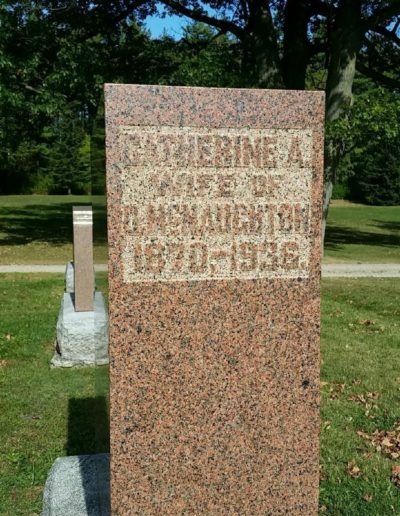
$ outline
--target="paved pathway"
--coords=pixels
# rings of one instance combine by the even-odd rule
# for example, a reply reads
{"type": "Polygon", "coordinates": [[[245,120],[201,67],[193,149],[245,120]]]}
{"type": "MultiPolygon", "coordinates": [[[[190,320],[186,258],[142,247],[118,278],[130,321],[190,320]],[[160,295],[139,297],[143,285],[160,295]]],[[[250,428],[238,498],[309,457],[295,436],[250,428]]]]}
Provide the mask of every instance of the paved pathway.
{"type": "MultiPolygon", "coordinates": [[[[400,277],[400,264],[324,264],[322,267],[322,277],[400,277]]],[[[14,272],[27,273],[43,272],[56,273],[63,273],[65,270],[65,265],[0,265],[0,273],[10,273],[14,272]]],[[[107,264],[99,264],[94,266],[97,273],[107,271],[107,264]]]]}
{"type": "Polygon", "coordinates": [[[400,264],[359,264],[324,264],[322,267],[322,276],[325,277],[400,277],[400,264]]]}

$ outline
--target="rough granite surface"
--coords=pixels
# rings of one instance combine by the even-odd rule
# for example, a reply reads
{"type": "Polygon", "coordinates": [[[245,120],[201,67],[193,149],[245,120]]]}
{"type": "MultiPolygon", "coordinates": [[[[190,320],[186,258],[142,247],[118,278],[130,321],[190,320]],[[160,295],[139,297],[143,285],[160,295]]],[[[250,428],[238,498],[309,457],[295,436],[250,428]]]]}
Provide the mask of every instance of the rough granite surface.
{"type": "Polygon", "coordinates": [[[106,310],[102,293],[96,292],[94,296],[94,311],[88,312],[76,312],[74,307],[73,294],[69,293],[64,293],[62,300],[57,323],[56,350],[51,361],[52,367],[75,367],[108,364],[108,314],[106,310]]]}
{"type": "Polygon", "coordinates": [[[161,514],[316,515],[318,510],[319,454],[319,359],[320,279],[324,96],[321,92],[116,85],[105,86],[109,254],[111,418],[111,498],[113,514],[161,514]]]}
{"type": "Polygon", "coordinates": [[[49,472],[44,491],[42,516],[110,516],[109,458],[109,454],[95,454],[64,457],[57,458],[49,472]]]}

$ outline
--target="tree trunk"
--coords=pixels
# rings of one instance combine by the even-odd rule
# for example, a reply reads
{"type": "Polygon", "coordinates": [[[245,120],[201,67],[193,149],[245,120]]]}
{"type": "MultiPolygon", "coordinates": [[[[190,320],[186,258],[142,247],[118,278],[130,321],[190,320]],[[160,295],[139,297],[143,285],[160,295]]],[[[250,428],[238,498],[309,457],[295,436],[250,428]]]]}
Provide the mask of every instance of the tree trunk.
{"type": "Polygon", "coordinates": [[[287,0],[284,13],[284,28],[283,51],[282,66],[284,83],[286,88],[293,89],[304,90],[305,86],[306,70],[309,57],[309,43],[307,37],[307,27],[310,15],[306,0],[287,0]]]}
{"type": "Polygon", "coordinates": [[[247,68],[253,69],[253,85],[262,88],[283,88],[283,81],[276,33],[268,3],[264,0],[255,0],[252,4],[247,26],[246,30],[247,38],[243,45],[248,49],[243,58],[250,60],[247,63],[247,68]]]}
{"type": "MultiPolygon", "coordinates": [[[[361,14],[361,0],[341,0],[337,9],[330,41],[330,58],[326,88],[326,122],[329,123],[344,115],[353,102],[352,88],[354,79],[357,55],[361,46],[364,29],[361,14]]],[[[322,238],[324,241],[326,222],[334,183],[336,179],[335,174],[339,157],[339,147],[338,142],[327,142],[325,156],[325,171],[324,198],[323,202],[324,210],[323,231],[322,238]]]]}

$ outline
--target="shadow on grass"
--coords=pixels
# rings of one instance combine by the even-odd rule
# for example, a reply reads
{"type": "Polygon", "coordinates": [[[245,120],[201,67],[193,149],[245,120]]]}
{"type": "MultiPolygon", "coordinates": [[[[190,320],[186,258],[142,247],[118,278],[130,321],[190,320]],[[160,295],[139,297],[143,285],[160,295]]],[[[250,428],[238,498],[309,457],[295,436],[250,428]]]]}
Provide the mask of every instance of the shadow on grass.
{"type": "Polygon", "coordinates": [[[400,240],[400,221],[389,221],[373,220],[372,222],[378,227],[384,230],[390,230],[388,231],[398,232],[398,237],[400,240]]]}
{"type": "Polygon", "coordinates": [[[83,487],[84,503],[86,507],[85,514],[109,516],[111,514],[110,499],[109,450],[109,423],[106,400],[103,395],[93,398],[73,398],[69,400],[68,437],[66,448],[67,455],[78,455],[81,482],[83,487]]]}
{"type": "Polygon", "coordinates": [[[98,396],[93,398],[72,398],[69,400],[68,427],[68,436],[66,446],[66,455],[76,455],[102,453],[109,452],[109,421],[106,401],[104,396],[98,396]]]}
{"type": "Polygon", "coordinates": [[[398,247],[400,244],[400,233],[395,234],[400,231],[400,223],[395,221],[391,222],[373,221],[375,226],[391,232],[380,233],[360,230],[352,228],[328,225],[327,227],[325,241],[325,249],[332,250],[338,250],[344,245],[348,244],[377,246],[382,247],[398,247]]]}
{"type": "MultiPolygon", "coordinates": [[[[22,245],[35,242],[46,242],[52,245],[61,245],[67,243],[72,243],[72,207],[78,203],[71,203],[28,205],[26,209],[10,207],[0,207],[0,235],[0,246],[22,245]]],[[[106,210],[105,206],[95,205],[93,207],[94,214],[93,237],[95,243],[102,243],[106,241],[106,210]]],[[[82,205],[87,205],[90,203],[82,203],[82,205]]]]}

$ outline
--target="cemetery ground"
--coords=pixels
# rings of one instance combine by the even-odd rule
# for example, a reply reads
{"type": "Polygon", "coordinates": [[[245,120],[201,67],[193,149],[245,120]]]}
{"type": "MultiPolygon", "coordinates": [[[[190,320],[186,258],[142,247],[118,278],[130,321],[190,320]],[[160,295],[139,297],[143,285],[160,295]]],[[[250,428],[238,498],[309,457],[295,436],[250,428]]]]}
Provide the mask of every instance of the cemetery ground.
{"type": "MultiPolygon", "coordinates": [[[[321,512],[331,515],[400,514],[400,413],[400,374],[398,368],[400,280],[374,278],[370,279],[329,279],[322,282],[321,459],[321,479],[320,500],[321,512]]],[[[63,288],[63,276],[56,274],[2,274],[0,278],[0,391],[0,515],[38,515],[41,511],[43,486],[52,463],[58,456],[108,451],[107,390],[107,367],[76,369],[49,369],[49,361],[52,355],[56,320],[63,288]]],[[[106,275],[101,273],[97,278],[98,289],[106,292],[106,275]]]]}
{"type": "MultiPolygon", "coordinates": [[[[72,205],[93,203],[94,216],[94,255],[95,263],[105,263],[107,259],[105,198],[101,196],[52,196],[31,195],[27,196],[0,196],[0,265],[13,264],[63,264],[72,258],[72,205]]],[[[324,263],[400,263],[400,206],[388,207],[367,206],[341,201],[333,201],[329,214],[325,248],[324,263]]]]}

